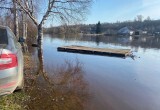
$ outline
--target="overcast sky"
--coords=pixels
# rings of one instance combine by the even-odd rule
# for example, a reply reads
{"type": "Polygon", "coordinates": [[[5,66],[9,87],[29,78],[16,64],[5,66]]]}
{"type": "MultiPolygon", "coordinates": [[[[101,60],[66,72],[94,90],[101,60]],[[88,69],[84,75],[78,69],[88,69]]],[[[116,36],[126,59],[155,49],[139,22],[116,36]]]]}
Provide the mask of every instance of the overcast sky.
{"type": "Polygon", "coordinates": [[[87,21],[84,22],[87,24],[97,23],[98,21],[105,22],[114,22],[119,21],[132,20],[138,15],[143,15],[145,19],[148,15],[149,17],[150,15],[151,19],[160,19],[160,0],[95,0],[93,4],[91,10],[90,8],[90,13],[87,17],[87,21]]]}

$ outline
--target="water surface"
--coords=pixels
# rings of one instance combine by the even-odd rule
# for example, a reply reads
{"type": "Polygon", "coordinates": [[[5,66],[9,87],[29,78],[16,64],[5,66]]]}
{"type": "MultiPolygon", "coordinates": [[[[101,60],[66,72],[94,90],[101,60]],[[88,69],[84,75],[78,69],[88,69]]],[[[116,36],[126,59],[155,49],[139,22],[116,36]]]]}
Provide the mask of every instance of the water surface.
{"type": "Polygon", "coordinates": [[[82,65],[84,73],[84,77],[88,84],[90,96],[84,109],[89,110],[159,110],[160,108],[160,67],[159,69],[160,63],[160,37],[144,37],[136,38],[127,36],[125,37],[112,36],[108,37],[107,36],[95,37],[74,37],[70,38],[66,37],[60,37],[48,35],[44,35],[44,57],[45,67],[51,75],[52,74],[48,68],[55,68],[59,65],[63,64],[67,61],[74,63],[78,60],[82,65]],[[62,46],[67,46],[70,45],[76,45],[92,47],[103,48],[112,48],[131,49],[136,57],[133,59],[129,57],[125,58],[121,58],[105,56],[89,55],[75,53],[59,52],[57,51],[57,47],[62,46]]]}

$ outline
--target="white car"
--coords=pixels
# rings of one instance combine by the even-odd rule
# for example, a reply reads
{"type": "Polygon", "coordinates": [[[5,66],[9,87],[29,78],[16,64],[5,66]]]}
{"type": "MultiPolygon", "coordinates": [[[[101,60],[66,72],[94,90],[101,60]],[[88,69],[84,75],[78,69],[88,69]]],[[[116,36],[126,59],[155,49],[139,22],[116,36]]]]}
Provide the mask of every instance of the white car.
{"type": "Polygon", "coordinates": [[[0,26],[0,95],[10,94],[11,93],[15,90],[18,89],[22,89],[24,84],[23,69],[23,55],[21,45],[18,41],[13,33],[10,28],[4,26],[0,26]]]}

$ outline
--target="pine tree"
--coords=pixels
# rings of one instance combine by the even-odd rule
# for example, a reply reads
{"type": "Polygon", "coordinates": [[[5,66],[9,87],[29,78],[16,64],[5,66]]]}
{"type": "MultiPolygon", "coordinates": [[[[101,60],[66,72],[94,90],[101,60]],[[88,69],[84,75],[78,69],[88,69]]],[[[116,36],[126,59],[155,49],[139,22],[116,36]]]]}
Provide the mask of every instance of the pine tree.
{"type": "Polygon", "coordinates": [[[96,34],[100,34],[101,32],[101,27],[100,20],[96,25],[96,34]]]}

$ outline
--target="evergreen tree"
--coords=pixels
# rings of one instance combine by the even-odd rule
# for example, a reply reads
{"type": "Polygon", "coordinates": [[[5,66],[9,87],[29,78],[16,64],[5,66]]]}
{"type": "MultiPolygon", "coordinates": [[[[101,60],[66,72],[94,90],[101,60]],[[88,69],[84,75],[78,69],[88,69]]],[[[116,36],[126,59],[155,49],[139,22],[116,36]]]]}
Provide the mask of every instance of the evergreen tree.
{"type": "Polygon", "coordinates": [[[97,25],[96,23],[96,34],[100,34],[101,32],[101,27],[100,20],[97,25]]]}

